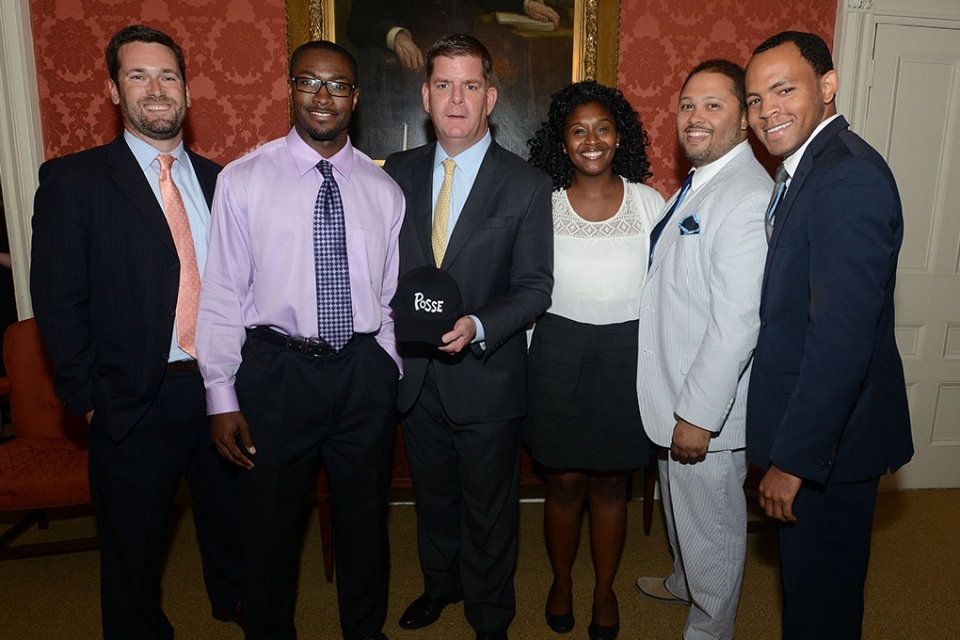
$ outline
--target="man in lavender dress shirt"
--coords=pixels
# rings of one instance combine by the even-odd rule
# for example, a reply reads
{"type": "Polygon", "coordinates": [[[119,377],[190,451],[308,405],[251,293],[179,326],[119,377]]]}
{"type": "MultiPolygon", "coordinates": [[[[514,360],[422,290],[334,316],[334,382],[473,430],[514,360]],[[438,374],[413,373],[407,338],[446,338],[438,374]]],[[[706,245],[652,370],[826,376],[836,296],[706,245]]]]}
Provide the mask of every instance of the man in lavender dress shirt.
{"type": "Polygon", "coordinates": [[[222,172],[214,200],[210,251],[204,274],[197,333],[200,366],[206,385],[212,437],[222,456],[247,470],[241,474],[241,559],[243,570],[245,630],[248,638],[295,638],[294,618],[300,550],[305,516],[304,497],[313,485],[321,458],[327,470],[332,488],[341,629],[346,640],[385,640],[381,630],[386,616],[389,560],[386,527],[386,491],[389,478],[400,368],[389,305],[396,287],[398,268],[397,242],[405,208],[402,190],[366,156],[352,147],[347,130],[358,98],[356,62],[346,50],[330,42],[316,41],[297,48],[290,60],[290,91],[296,123],[286,137],[272,141],[231,164],[222,172]],[[329,336],[320,335],[313,233],[315,203],[324,180],[317,164],[328,160],[343,204],[354,336],[340,349],[328,345],[329,336]]]}

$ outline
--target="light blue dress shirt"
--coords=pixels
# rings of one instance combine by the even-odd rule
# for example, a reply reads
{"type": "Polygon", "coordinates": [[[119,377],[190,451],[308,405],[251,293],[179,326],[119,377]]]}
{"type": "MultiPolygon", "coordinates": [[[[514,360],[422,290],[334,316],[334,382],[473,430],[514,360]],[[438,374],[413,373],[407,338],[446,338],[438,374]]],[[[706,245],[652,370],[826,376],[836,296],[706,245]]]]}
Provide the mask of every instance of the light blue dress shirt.
{"type": "Polygon", "coordinates": [[[482,139],[466,150],[455,156],[449,156],[438,142],[435,149],[432,198],[432,205],[434,212],[445,174],[442,162],[449,157],[455,161],[456,165],[453,179],[450,208],[447,229],[447,242],[449,240],[466,200],[469,195],[485,155],[492,141],[489,129],[482,139]]]}
{"type": "MultiPolygon", "coordinates": [[[[206,260],[210,228],[210,211],[192,164],[182,142],[169,154],[175,156],[178,161],[173,163],[171,171],[173,179],[180,192],[187,214],[193,238],[199,272],[202,276],[206,260]]],[[[134,155],[162,209],[163,205],[159,184],[160,165],[157,156],[163,153],[144,141],[125,130],[124,139],[134,155]]],[[[176,324],[174,322],[169,359],[170,362],[193,359],[190,355],[179,348],[177,338],[176,324]]]]}
{"type": "MultiPolygon", "coordinates": [[[[468,198],[485,155],[493,140],[489,128],[482,139],[456,156],[449,156],[443,149],[441,143],[436,144],[434,162],[432,204],[434,212],[445,175],[443,161],[449,157],[456,163],[452,185],[450,209],[448,214],[447,237],[448,242],[467,198],[468,198]]],[[[472,342],[477,343],[483,343],[485,336],[481,320],[474,315],[467,315],[475,321],[477,332],[472,342]]]]}

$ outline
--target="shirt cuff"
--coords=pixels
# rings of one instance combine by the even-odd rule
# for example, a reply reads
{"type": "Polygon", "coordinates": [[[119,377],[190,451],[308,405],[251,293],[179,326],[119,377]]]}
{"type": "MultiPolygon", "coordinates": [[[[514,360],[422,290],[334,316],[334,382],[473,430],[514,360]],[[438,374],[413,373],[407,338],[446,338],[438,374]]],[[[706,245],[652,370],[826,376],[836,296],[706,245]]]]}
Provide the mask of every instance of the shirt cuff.
{"type": "Polygon", "coordinates": [[[485,334],[483,326],[481,322],[477,316],[471,314],[466,316],[474,321],[476,326],[476,334],[474,338],[471,342],[474,343],[483,343],[485,340],[485,334]]]}
{"type": "Polygon", "coordinates": [[[396,27],[393,27],[388,31],[386,39],[386,45],[389,50],[394,51],[395,38],[398,33],[402,31],[406,32],[408,36],[412,38],[412,34],[406,29],[397,25],[396,27]]]}
{"type": "Polygon", "coordinates": [[[221,386],[211,387],[206,389],[207,414],[212,415],[230,412],[239,411],[240,409],[234,386],[221,386]]]}

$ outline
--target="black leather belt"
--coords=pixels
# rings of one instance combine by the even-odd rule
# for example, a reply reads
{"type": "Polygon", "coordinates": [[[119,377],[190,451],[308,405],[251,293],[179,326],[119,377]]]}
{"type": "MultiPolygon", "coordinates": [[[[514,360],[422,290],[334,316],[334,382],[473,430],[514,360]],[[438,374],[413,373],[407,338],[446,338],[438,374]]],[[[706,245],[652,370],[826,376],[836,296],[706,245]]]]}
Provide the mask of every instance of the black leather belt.
{"type": "Polygon", "coordinates": [[[197,372],[199,371],[197,359],[190,359],[192,360],[187,360],[168,362],[166,370],[169,372],[197,372]]]}
{"type": "Polygon", "coordinates": [[[320,339],[295,338],[262,326],[253,329],[254,336],[264,341],[286,349],[317,357],[330,357],[336,355],[337,351],[325,341],[320,339]]]}

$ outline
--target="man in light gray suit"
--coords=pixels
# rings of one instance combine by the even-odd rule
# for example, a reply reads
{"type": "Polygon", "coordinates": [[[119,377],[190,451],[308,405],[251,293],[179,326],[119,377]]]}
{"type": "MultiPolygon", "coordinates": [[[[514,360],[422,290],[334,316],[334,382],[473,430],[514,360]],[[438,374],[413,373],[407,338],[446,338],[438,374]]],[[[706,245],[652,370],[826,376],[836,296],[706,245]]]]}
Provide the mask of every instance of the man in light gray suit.
{"type": "Polygon", "coordinates": [[[658,462],[669,539],[674,557],[674,571],[667,579],[642,577],[636,581],[640,593],[658,601],[692,606],[682,635],[685,640],[732,638],[745,554],[746,510],[742,486],[746,474],[745,419],[748,372],[759,329],[759,298],[766,247],[764,212],[774,183],[755,158],[748,142],[743,69],[726,60],[711,60],[694,67],[680,93],[677,115],[677,134],[684,153],[693,166],[680,191],[670,200],[651,236],[651,264],[641,297],[638,379],[639,405],[648,436],[667,451],[658,462]]]}

